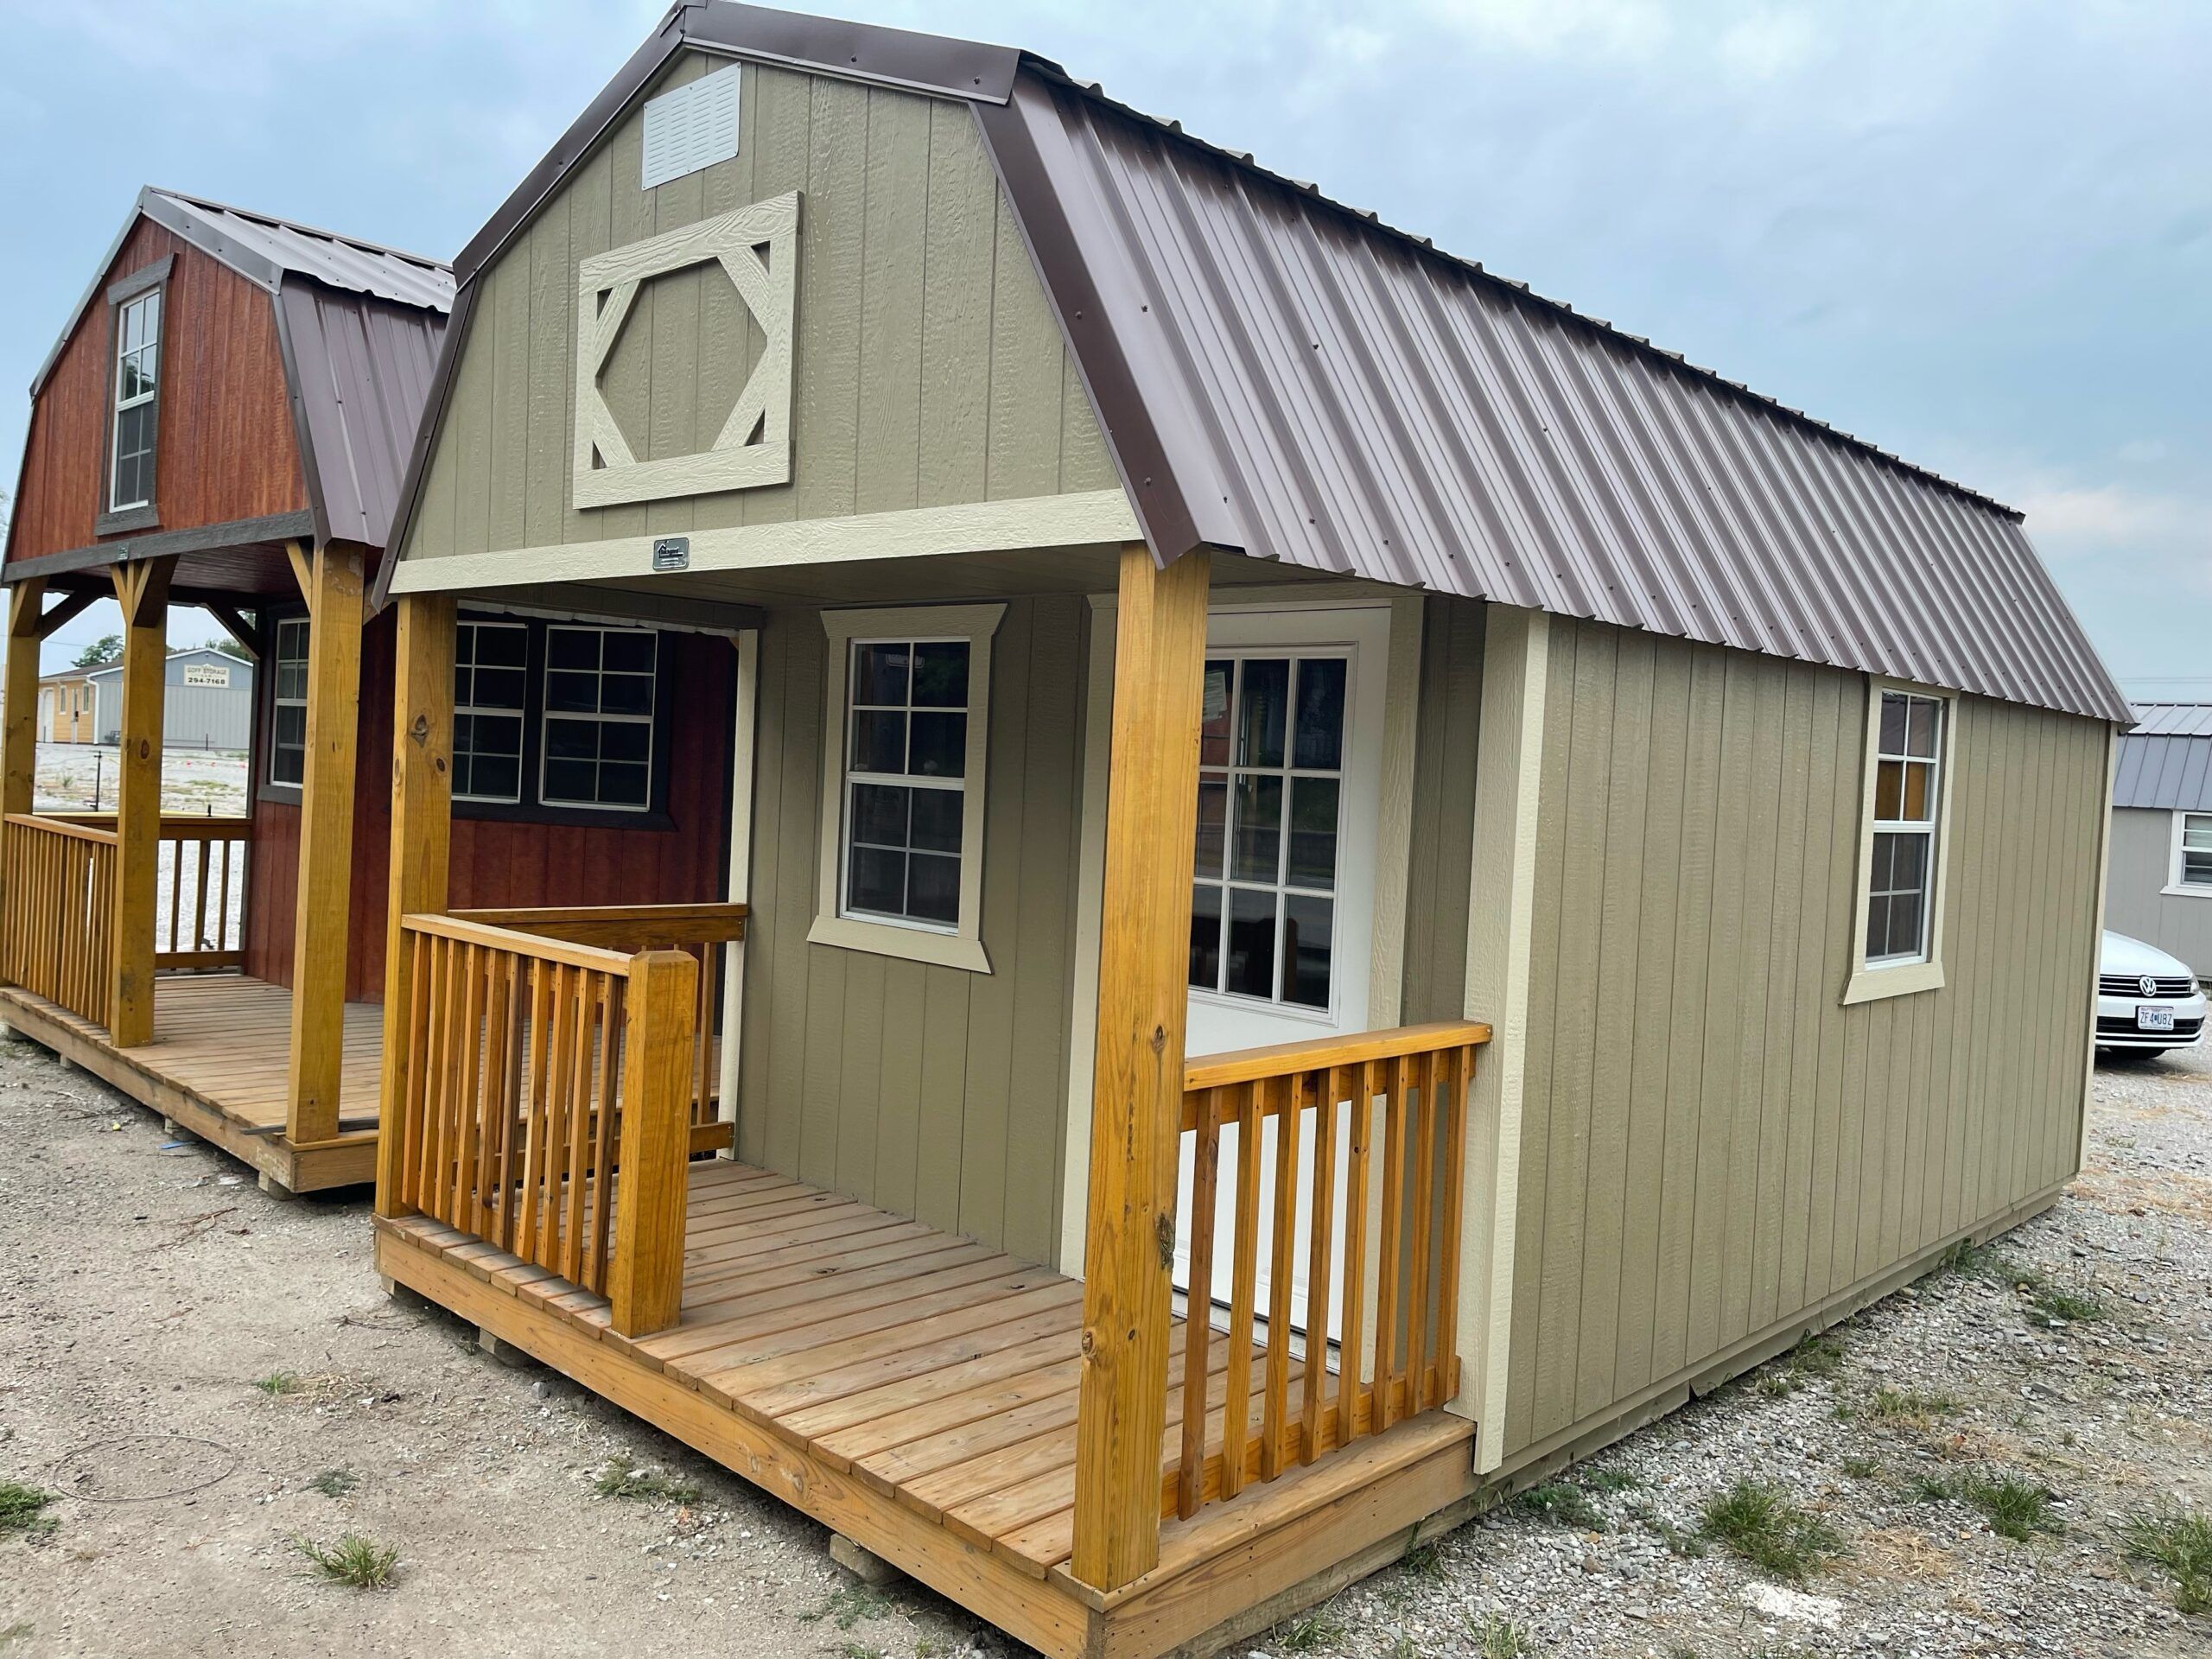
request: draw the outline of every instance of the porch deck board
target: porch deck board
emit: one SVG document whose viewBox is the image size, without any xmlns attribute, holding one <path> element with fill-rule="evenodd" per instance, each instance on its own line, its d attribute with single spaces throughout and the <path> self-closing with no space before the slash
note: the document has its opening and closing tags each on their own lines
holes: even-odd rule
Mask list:
<svg viewBox="0 0 2212 1659">
<path fill-rule="evenodd" d="M 1041 1580 L 1071 1554 L 1083 1295 L 1079 1282 L 884 1211 L 749 1166 L 712 1160 L 690 1165 L 683 1319 L 675 1327 L 634 1341 L 609 1329 L 606 1300 L 457 1230 L 422 1216 L 380 1224 L 409 1245 L 457 1263 L 546 1315 L 582 1326 L 636 1366 L 656 1371 L 749 1422 L 772 1429 L 818 1460 Z M 1184 1395 L 1179 1320 L 1170 1370 L 1163 1479 L 1179 1456 Z M 1209 1440 L 1218 1450 L 1223 1402 L 1232 1363 L 1225 1338 L 1210 1344 Z M 1244 1358 L 1256 1419 L 1265 1353 L 1255 1347 Z M 1302 1404 L 1303 1367 L 1293 1365 L 1289 1411 Z"/>
<path fill-rule="evenodd" d="M 372 1004 L 348 1003 L 345 1008 L 339 1135 L 334 1140 L 297 1147 L 284 1138 L 292 1001 L 290 989 L 238 973 L 162 976 L 156 979 L 153 1041 L 129 1049 L 116 1048 L 105 1028 L 19 987 L 0 987 L 0 1017 L 193 1132 L 297 1191 L 360 1182 L 373 1173 L 382 1047 L 381 1009 Z"/>
</svg>

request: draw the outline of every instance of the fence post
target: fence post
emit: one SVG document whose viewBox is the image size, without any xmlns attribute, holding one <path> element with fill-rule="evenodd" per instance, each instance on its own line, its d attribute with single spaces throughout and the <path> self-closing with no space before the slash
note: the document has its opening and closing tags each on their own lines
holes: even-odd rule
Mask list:
<svg viewBox="0 0 2212 1659">
<path fill-rule="evenodd" d="M 644 1336 L 675 1325 L 680 1313 L 688 1189 L 692 1044 L 698 965 L 688 952 L 671 950 L 643 952 L 632 958 L 626 992 L 614 1256 L 609 1266 L 610 1325 L 619 1335 Z"/>
</svg>

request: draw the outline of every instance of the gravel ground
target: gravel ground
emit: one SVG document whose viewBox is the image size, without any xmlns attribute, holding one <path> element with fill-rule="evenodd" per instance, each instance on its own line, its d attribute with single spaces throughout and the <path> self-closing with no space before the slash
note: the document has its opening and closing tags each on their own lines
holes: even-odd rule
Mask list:
<svg viewBox="0 0 2212 1659">
<path fill-rule="evenodd" d="M 242 751 L 169 749 L 163 755 L 163 809 L 172 813 L 203 812 L 219 816 L 238 816 L 246 811 L 247 754 Z M 46 810 L 114 810 L 119 750 L 111 746 L 39 743 L 36 758 L 36 808 Z"/>
<path fill-rule="evenodd" d="M 41 1535 L 0 1536 L 0 1655 L 423 1654 L 456 1638 L 474 1653 L 940 1656 L 1006 1646 L 955 1608 L 915 1588 L 863 1593 L 827 1560 L 823 1529 L 547 1371 L 505 1370 L 475 1351 L 467 1326 L 386 1300 L 369 1269 L 363 1201 L 270 1200 L 232 1163 L 194 1144 L 167 1145 L 156 1120 L 28 1044 L 0 1044 L 0 1478 L 54 1493 Z M 1245 1648 L 1269 1655 L 1778 1656 L 1797 1654 L 2196 1656 L 2212 1652 L 2212 1620 L 2184 1620 L 2162 1574 L 2128 1560 L 2120 1538 L 2126 1516 L 2162 1497 L 2212 1510 L 2212 1057 L 2190 1055 L 2099 1073 L 2089 1167 L 2075 1195 L 1968 1266 L 1840 1327 L 1834 1345 L 1773 1366 L 1618 1446 L 1545 1492 L 1550 1516 L 1522 1503 L 1495 1512 Z M 1791 1586 L 1697 1535 L 1707 1503 L 1750 1471 L 1834 1530 L 1842 1554 Z M 2012 1542 L 1961 1500 L 1924 1501 L 1914 1483 L 2001 1467 L 2051 1491 L 2052 1531 Z M 316 1577 L 300 1549 L 351 1532 L 397 1550 L 391 1587 L 357 1591 Z M 2038 1325 L 2028 1279 L 2096 1297 L 2103 1317 Z M 598 1478 L 625 1462 L 669 1484 L 643 1497 L 600 1496 Z"/>
<path fill-rule="evenodd" d="M 1953 1656 L 2205 1656 L 2212 1653 L 2212 1618 L 2183 1618 L 2163 1573 L 2128 1560 L 2124 1534 L 2130 1516 L 2173 1503 L 2212 1516 L 2212 1052 L 2100 1068 L 2085 1175 L 2063 1202 L 1962 1265 L 1866 1311 L 1798 1359 L 1780 1361 L 1623 1442 L 1546 1488 L 1484 1517 L 1250 1645 L 1264 1654 L 1567 1656 L 1711 1659 L 1842 1653 L 1949 1659 Z M 1746 1473 L 1763 1479 L 1834 1535 L 1840 1554 L 1795 1584 L 1754 1570 L 1728 1547 L 1700 1535 L 1705 1506 Z M 2023 1543 L 1999 1535 L 1969 1502 L 1923 1497 L 1925 1484 L 2007 1473 L 2050 1493 L 2050 1524 Z M 2069 1319 L 2049 1322 L 2050 1290 L 2087 1294 L 2101 1316 Z"/>
</svg>

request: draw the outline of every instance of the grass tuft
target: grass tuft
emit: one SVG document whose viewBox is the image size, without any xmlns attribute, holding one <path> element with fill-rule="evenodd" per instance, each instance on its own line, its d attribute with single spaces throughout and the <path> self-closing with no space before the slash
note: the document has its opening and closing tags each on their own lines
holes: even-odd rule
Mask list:
<svg viewBox="0 0 2212 1659">
<path fill-rule="evenodd" d="M 1829 1525 L 1796 1505 L 1777 1484 L 1740 1478 L 1726 1491 L 1708 1501 L 1702 1512 L 1700 1530 L 1706 1538 L 1723 1544 L 1764 1573 L 1792 1581 L 1800 1581 L 1844 1553 L 1841 1538 Z"/>
<path fill-rule="evenodd" d="M 1926 1427 L 1936 1418 L 1956 1414 L 1962 1408 L 1956 1397 L 1946 1393 L 1884 1388 L 1878 1389 L 1863 1408 L 1866 1415 L 1876 1423 L 1895 1427 Z"/>
<path fill-rule="evenodd" d="M 2167 1500 L 2155 1510 L 2139 1510 L 2127 1519 L 2123 1535 L 2127 1554 L 2134 1560 L 2161 1568 L 2173 1580 L 2176 1610 L 2191 1617 L 2212 1615 L 2212 1515 L 2184 1509 Z"/>
<path fill-rule="evenodd" d="M 1515 1502 L 1520 1509 L 1563 1527 L 1590 1532 L 1604 1532 L 1608 1529 L 1605 1518 L 1592 1502 L 1584 1489 L 1572 1482 L 1554 1481 L 1535 1485 L 1518 1496 Z"/>
<path fill-rule="evenodd" d="M 1876 1478 L 1881 1473 L 1881 1465 L 1877 1459 L 1862 1454 L 1852 1454 L 1841 1459 L 1840 1466 L 1844 1473 L 1853 1479 L 1864 1481 Z"/>
<path fill-rule="evenodd" d="M 1602 1468 L 1586 1471 L 1582 1478 L 1582 1484 L 1586 1489 L 1609 1493 L 1618 1493 L 1640 1488 L 1645 1484 L 1641 1477 L 1627 1470 L 1616 1468 Z"/>
<path fill-rule="evenodd" d="M 361 1535 L 349 1533 L 340 1536 L 334 1545 L 325 1546 L 304 1536 L 294 1538 L 293 1546 L 320 1577 L 360 1591 L 387 1588 L 393 1583 L 398 1556 L 398 1549 Z"/>
<path fill-rule="evenodd" d="M 851 1630 L 860 1624 L 887 1615 L 896 1607 L 892 1597 L 873 1586 L 856 1582 L 840 1586 L 817 1607 L 799 1615 L 803 1621 L 811 1623 L 827 1621 L 834 1624 L 840 1631 Z"/>
<path fill-rule="evenodd" d="M 310 1490 L 334 1499 L 351 1494 L 359 1487 L 360 1478 L 351 1470 L 340 1467 L 324 1470 L 307 1483 Z"/>
<path fill-rule="evenodd" d="M 698 1503 L 702 1491 L 696 1483 L 648 1467 L 640 1467 L 626 1456 L 619 1454 L 610 1458 L 594 1479 L 594 1489 L 599 1497 L 624 1499 L 664 1501 L 686 1505 Z"/>
<path fill-rule="evenodd" d="M 1277 1628 L 1274 1645 L 1288 1653 L 1311 1654 L 1339 1644 L 1347 1633 L 1344 1624 L 1323 1611 L 1314 1609 Z"/>
<path fill-rule="evenodd" d="M 2031 1323 L 2047 1328 L 2100 1321 L 2106 1316 L 2102 1300 L 2091 1294 L 2049 1284 L 2031 1293 L 2028 1318 Z"/>
<path fill-rule="evenodd" d="M 1510 1619 L 1498 1614 L 1490 1614 L 1471 1628 L 1480 1659 L 1529 1659 L 1533 1650 Z"/>
<path fill-rule="evenodd" d="M 1402 1571 L 1410 1577 L 1431 1582 L 1440 1581 L 1446 1575 L 1446 1566 L 1438 1544 L 1433 1541 L 1418 1543 L 1407 1550 L 1400 1563 Z"/>
<path fill-rule="evenodd" d="M 253 1381 L 252 1387 L 272 1398 L 289 1396 L 299 1392 L 303 1385 L 298 1376 L 289 1371 L 277 1370 Z"/>
<path fill-rule="evenodd" d="M 2027 1541 L 2038 1533 L 2063 1533 L 2063 1522 L 2051 1511 L 2056 1495 L 2049 1487 L 2025 1477 L 2007 1471 L 1967 1471 L 1952 1476 L 1918 1476 L 1911 1484 L 1915 1495 L 1925 1502 L 1949 1501 L 1963 1503 L 1979 1511 L 1994 1533 L 2016 1541 Z"/>
<path fill-rule="evenodd" d="M 43 1511 L 56 1500 L 54 1494 L 13 1481 L 0 1481 L 0 1536 L 20 1536 L 36 1541 L 51 1535 L 58 1529 L 59 1522 Z"/>
</svg>

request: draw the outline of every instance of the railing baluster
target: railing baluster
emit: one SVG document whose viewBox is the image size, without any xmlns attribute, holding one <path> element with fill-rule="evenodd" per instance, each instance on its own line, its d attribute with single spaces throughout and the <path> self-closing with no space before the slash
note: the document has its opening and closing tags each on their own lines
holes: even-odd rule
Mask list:
<svg viewBox="0 0 2212 1659">
<path fill-rule="evenodd" d="M 1446 1157 L 1445 1195 L 1438 1330 L 1435 1351 L 1438 1382 L 1423 1404 L 1431 1407 L 1443 1404 L 1456 1393 L 1452 1371 L 1456 1363 L 1459 1290 L 1456 1268 L 1459 1257 L 1464 1205 L 1457 1200 L 1464 1185 L 1467 1096 L 1474 1058 L 1473 1048 L 1463 1046 L 1447 1051 L 1442 1103 Z"/>
<path fill-rule="evenodd" d="M 480 1218 L 475 1211 L 482 1069 L 481 1029 L 485 976 L 478 946 L 462 945 L 461 1018 L 458 1096 L 454 1116 L 456 1135 L 454 1161 L 452 1215 L 455 1224 L 481 1235 Z"/>
<path fill-rule="evenodd" d="M 1186 1298 L 1183 1414 L 1177 1513 L 1186 1518 L 1195 1514 L 1202 1503 L 1208 1409 L 1212 1274 L 1220 1136 L 1217 1108 L 1221 1091 L 1211 1090 L 1201 1092 L 1194 1153 L 1192 1206 L 1190 1215 L 1189 1289 Z"/>
<path fill-rule="evenodd" d="M 1433 1196 L 1436 1128 L 1440 1119 L 1434 1106 L 1439 1055 L 1433 1051 L 1414 1062 L 1419 1095 L 1409 1113 L 1413 1173 L 1413 1215 L 1409 1244 L 1412 1286 L 1408 1300 L 1406 1408 L 1409 1414 L 1422 1408 L 1421 1387 L 1428 1351 Z"/>
<path fill-rule="evenodd" d="M 1272 1232 L 1268 1340 L 1260 1468 L 1262 1480 L 1272 1481 L 1281 1472 L 1287 1412 L 1296 1229 L 1299 1204 L 1298 1183 L 1303 1078 L 1290 1076 L 1268 1080 L 1275 1134 L 1275 1190 Z"/>
<path fill-rule="evenodd" d="M 401 1204 L 407 1209 L 422 1210 L 424 1194 L 419 1179 L 422 1148 L 425 1081 L 429 1071 L 428 1048 L 433 1000 L 431 982 L 433 953 L 439 942 L 427 936 L 402 934 L 402 948 L 414 950 L 414 963 L 410 980 L 411 994 L 402 1100 L 401 1149 L 399 1161 Z"/>
<path fill-rule="evenodd" d="M 1310 1465 L 1322 1448 L 1334 1224 L 1336 1161 L 1336 1110 L 1343 1068 L 1331 1068 L 1311 1074 L 1317 1088 L 1314 1118 L 1314 1154 L 1309 1203 L 1311 1237 L 1308 1262 L 1302 1432 L 1300 1462 Z"/>
<path fill-rule="evenodd" d="M 611 1173 L 614 1167 L 620 1073 L 618 1053 L 620 1018 L 615 982 L 607 976 L 594 975 L 595 999 L 600 1008 L 598 1082 L 594 1096 L 590 1229 L 587 1287 L 604 1289 L 603 1269 L 610 1237 L 610 1207 L 615 1195 Z"/>
<path fill-rule="evenodd" d="M 207 880 L 213 843 L 202 838 L 195 843 L 198 852 L 194 887 L 194 921 L 192 949 L 196 952 L 210 949 L 207 934 Z"/>
<path fill-rule="evenodd" d="M 1236 1203 L 1234 1229 L 1231 1312 L 1224 1382 L 1221 1491 L 1224 1497 L 1235 1497 L 1243 1487 L 1249 1428 L 1249 1401 L 1254 1357 L 1253 1333 L 1256 1287 L 1258 1220 L 1260 1212 L 1262 1116 L 1258 1083 L 1248 1082 L 1238 1086 Z"/>
<path fill-rule="evenodd" d="M 597 976 L 579 969 L 572 986 L 576 1005 L 572 1035 L 575 1048 L 569 1102 L 569 1151 L 563 1276 L 581 1284 L 586 1281 L 584 1268 L 586 1203 L 594 1173 L 588 1155 L 594 1143 L 594 1069 L 598 1006 Z M 594 1283 L 585 1287 L 598 1290 Z"/>
<path fill-rule="evenodd" d="M 1392 1395 L 1397 1369 L 1402 1278 L 1404 1124 L 1409 1061 L 1402 1056 L 1389 1062 L 1385 1067 L 1383 1183 L 1372 1408 L 1370 1421 L 1376 1433 L 1387 1428 L 1392 1421 Z"/>
<path fill-rule="evenodd" d="M 1346 1180 L 1345 1287 L 1338 1386 L 1338 1445 L 1348 1446 L 1359 1433 L 1358 1408 L 1363 1389 L 1365 1333 L 1368 1217 L 1370 1179 L 1370 1149 L 1373 1121 L 1377 1065 L 1363 1061 L 1349 1068 L 1351 1116 Z"/>
</svg>

